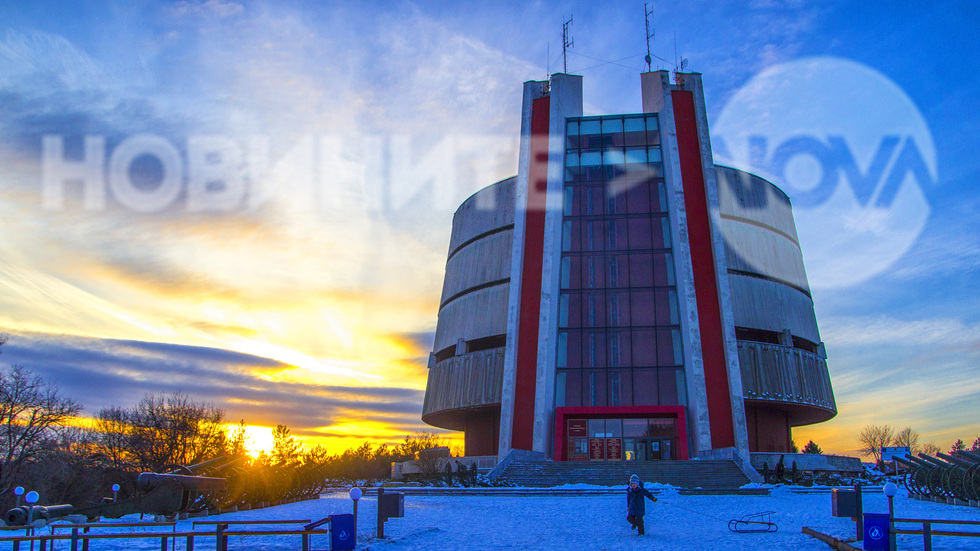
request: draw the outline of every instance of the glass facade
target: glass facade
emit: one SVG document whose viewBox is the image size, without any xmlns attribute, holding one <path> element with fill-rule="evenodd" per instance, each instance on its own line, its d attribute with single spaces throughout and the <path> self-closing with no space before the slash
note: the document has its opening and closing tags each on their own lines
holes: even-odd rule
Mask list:
<svg viewBox="0 0 980 551">
<path fill-rule="evenodd" d="M 556 405 L 575 407 L 685 405 L 686 393 L 673 256 L 657 114 L 569 118 L 567 123 L 559 310 Z"/>
</svg>

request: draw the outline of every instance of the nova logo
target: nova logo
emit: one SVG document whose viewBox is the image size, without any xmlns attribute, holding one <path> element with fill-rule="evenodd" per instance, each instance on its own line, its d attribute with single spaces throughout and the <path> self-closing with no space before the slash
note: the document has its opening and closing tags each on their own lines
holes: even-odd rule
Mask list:
<svg viewBox="0 0 980 551">
<path fill-rule="evenodd" d="M 805 254 L 810 284 L 814 287 L 844 287 L 854 285 L 886 271 L 912 247 L 926 224 L 930 209 L 923 191 L 937 185 L 936 153 L 928 127 L 910 98 L 887 77 L 861 64 L 841 59 L 823 57 L 802 59 L 768 68 L 735 93 L 712 128 L 716 163 L 750 171 L 778 185 L 791 199 L 800 243 Z M 725 234 L 730 246 L 749 263 L 756 260 L 750 250 L 738 250 L 742 239 Z M 779 197 L 771 197 L 757 208 L 772 209 Z M 768 215 L 758 221 L 772 220 Z"/>
</svg>

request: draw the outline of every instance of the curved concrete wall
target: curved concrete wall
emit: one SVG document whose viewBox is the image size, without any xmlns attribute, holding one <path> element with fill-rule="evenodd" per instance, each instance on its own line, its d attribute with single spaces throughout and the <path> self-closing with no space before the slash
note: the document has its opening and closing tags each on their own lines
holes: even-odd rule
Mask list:
<svg viewBox="0 0 980 551">
<path fill-rule="evenodd" d="M 794 242 L 799 243 L 790 201 L 786 195 L 775 185 L 755 175 L 732 168 L 716 165 L 715 169 L 719 190 L 719 198 L 720 210 L 723 215 L 752 221 L 776 230 L 786 235 Z"/>
<path fill-rule="evenodd" d="M 461 339 L 468 341 L 506 333 L 507 312 L 509 292 L 509 284 L 502 284 L 469 293 L 448 303 L 440 310 L 438 320 L 433 351 L 437 352 L 454 345 Z"/>
<path fill-rule="evenodd" d="M 510 260 L 513 237 L 513 229 L 507 229 L 497 233 L 493 233 L 471 242 L 457 251 L 447 263 L 442 296 L 439 304 L 445 305 L 450 299 L 482 285 L 503 280 L 509 280 L 511 264 Z"/>
<path fill-rule="evenodd" d="M 434 345 L 434 353 L 456 344 L 460 338 L 466 341 L 506 334 L 506 327 L 513 234 L 515 178 L 509 178 L 480 190 L 462 203 L 455 213 Z"/>
<path fill-rule="evenodd" d="M 513 225 L 515 213 L 514 207 L 515 201 L 514 193 L 516 177 L 512 177 L 501 181 L 482 189 L 471 196 L 461 204 L 454 215 L 449 251 L 451 254 L 467 241 L 477 236 L 506 226 Z"/>
<path fill-rule="evenodd" d="M 789 198 L 772 183 L 754 175 L 728 167 L 716 166 L 722 229 L 726 244 L 727 267 L 736 327 L 768 331 L 782 335 L 787 329 L 794 336 L 819 344 L 821 341 Z M 827 420 L 836 415 L 836 407 L 825 358 L 811 352 L 792 347 L 788 341 L 781 344 L 737 341 L 744 400 L 752 409 L 782 415 L 783 425 L 798 426 Z"/>
<path fill-rule="evenodd" d="M 821 342 L 811 299 L 799 291 L 776 282 L 753 277 L 729 274 L 729 282 L 733 298 L 735 326 L 759 329 L 780 333 L 786 329 L 790 330 L 793 335 L 801 337 L 815 343 Z"/>
<path fill-rule="evenodd" d="M 778 332 L 789 329 L 793 335 L 820 344 L 819 333 L 789 199 L 776 186 L 757 176 L 728 167 L 716 166 L 722 229 L 726 245 L 726 255 L 736 326 Z"/>
<path fill-rule="evenodd" d="M 514 216 L 514 190 L 516 178 L 509 178 L 479 191 L 462 203 L 455 213 L 433 351 L 438 352 L 457 346 L 459 340 L 470 341 L 506 334 L 509 295 Z M 430 366 L 422 416 L 426 423 L 444 428 L 467 431 L 467 453 L 472 452 L 470 440 L 491 440 L 500 414 L 504 346 L 469 352 L 465 348 L 453 351 L 453 355 Z M 486 425 L 493 430 L 479 430 L 476 425 Z M 487 445 L 495 450 L 496 442 Z M 474 419 L 487 422 L 473 424 Z M 471 438 L 473 431 L 479 438 Z"/>
</svg>

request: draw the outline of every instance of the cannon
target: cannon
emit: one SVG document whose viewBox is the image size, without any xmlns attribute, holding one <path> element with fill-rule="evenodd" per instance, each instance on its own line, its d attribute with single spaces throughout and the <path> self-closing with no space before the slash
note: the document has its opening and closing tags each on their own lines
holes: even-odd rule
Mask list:
<svg viewBox="0 0 980 551">
<path fill-rule="evenodd" d="M 976 467 L 977 465 L 965 459 L 948 455 L 941 453 L 937 453 L 938 457 L 951 464 L 951 468 L 947 472 L 948 478 L 947 485 L 955 498 L 965 502 L 976 501 L 978 497 L 975 491 L 972 478 L 970 471 L 971 467 Z"/>
<path fill-rule="evenodd" d="M 83 515 L 91 520 L 100 517 L 116 518 L 133 513 L 160 515 L 172 517 L 179 513 L 194 512 L 213 506 L 214 499 L 226 490 L 228 484 L 224 478 L 193 476 L 195 471 L 215 463 L 217 459 L 189 466 L 167 466 L 164 473 L 143 472 L 138 475 L 136 482 L 136 493 L 127 499 L 117 500 L 105 498 L 98 504 L 77 507 L 73 505 L 33 506 L 33 519 L 53 520 L 71 515 Z M 27 525 L 30 511 L 27 507 L 18 507 L 7 512 L 4 518 L 8 525 Z M 189 474 L 172 474 L 175 472 L 185 472 Z"/>
<path fill-rule="evenodd" d="M 934 476 L 935 466 L 909 454 L 905 454 L 903 462 L 904 462 L 912 467 L 907 474 L 905 479 L 906 485 L 910 492 L 920 495 L 929 497 L 938 495 L 934 481 Z"/>
<path fill-rule="evenodd" d="M 224 491 L 228 485 L 224 479 L 181 475 L 150 473 L 140 473 L 136 485 L 139 493 L 127 499 L 115 501 L 107 499 L 96 505 L 77 507 L 69 504 L 49 506 L 33 506 L 33 519 L 55 520 L 70 515 L 83 515 L 91 520 L 99 517 L 116 518 L 133 513 L 160 515 L 171 517 L 182 512 L 192 512 L 208 505 L 203 502 L 211 493 Z M 28 524 L 30 509 L 23 506 L 9 510 L 4 517 L 7 524 L 12 526 Z"/>
<path fill-rule="evenodd" d="M 930 497 L 951 498 L 965 502 L 976 501 L 980 498 L 980 456 L 969 452 L 958 452 L 952 456 L 940 452 L 934 457 L 921 453 L 916 457 L 906 454 L 904 458 L 895 458 L 898 461 L 910 467 L 903 482 L 910 493 Z"/>
<path fill-rule="evenodd" d="M 8 526 L 22 526 L 27 525 L 30 521 L 41 519 L 48 521 L 66 516 L 72 514 L 73 506 L 68 504 L 63 505 L 41 506 L 22 506 L 9 510 L 4 516 L 4 520 Z"/>
<path fill-rule="evenodd" d="M 102 517 L 117 518 L 129 514 L 153 514 L 172 518 L 181 513 L 188 513 L 290 499 L 309 498 L 319 494 L 326 485 L 324 465 L 290 466 L 255 465 L 246 469 L 241 464 L 243 458 L 226 462 L 223 456 L 193 465 L 167 465 L 159 473 L 141 472 L 135 480 L 135 492 L 129 497 L 117 500 L 104 497 L 99 503 L 76 506 L 70 505 L 34 506 L 33 519 L 53 520 L 71 515 L 83 515 L 90 519 Z M 4 518 L 8 525 L 26 525 L 31 514 L 27 507 L 18 507 L 7 512 Z"/>
<path fill-rule="evenodd" d="M 903 483 L 906 489 L 910 494 L 923 495 L 922 489 L 917 483 L 917 472 L 918 466 L 906 457 L 900 457 L 896 456 L 892 459 L 897 463 L 903 464 L 906 472 L 903 478 Z"/>
<path fill-rule="evenodd" d="M 922 453 L 918 454 L 920 459 L 934 467 L 930 472 L 928 480 L 932 494 L 940 497 L 947 498 L 954 497 L 950 485 L 950 473 L 951 465 L 940 459 Z"/>
<path fill-rule="evenodd" d="M 961 461 L 969 462 L 970 466 L 966 467 L 964 463 L 960 463 L 965 467 L 964 484 L 968 496 L 974 501 L 980 501 L 980 455 L 969 451 L 959 451 L 954 455 Z"/>
</svg>

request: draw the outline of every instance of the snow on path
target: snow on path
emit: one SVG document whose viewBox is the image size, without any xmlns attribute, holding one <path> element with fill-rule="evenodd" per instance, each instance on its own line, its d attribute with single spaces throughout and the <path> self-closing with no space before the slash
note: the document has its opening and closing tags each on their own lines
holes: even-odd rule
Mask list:
<svg viewBox="0 0 980 551">
<path fill-rule="evenodd" d="M 466 549 L 539 550 L 632 550 L 636 549 L 754 551 L 761 549 L 826 550 L 830 547 L 800 532 L 803 525 L 841 538 L 854 537 L 855 525 L 848 519 L 832 518 L 830 494 L 794 494 L 787 488 L 776 488 L 770 496 L 682 496 L 669 489 L 659 494 L 659 503 L 647 503 L 647 535 L 639 538 L 626 521 L 625 487 L 623 496 L 551 496 L 529 497 L 507 496 L 405 496 L 405 518 L 388 520 L 385 529 L 388 540 L 373 540 L 376 529 L 376 499 L 363 497 L 359 502 L 358 548 L 379 551 L 418 551 Z M 179 522 L 176 530 L 190 530 L 193 520 L 318 519 L 331 514 L 351 513 L 351 502 L 345 493 L 333 493 L 316 500 Z M 908 500 L 901 491 L 895 502 L 897 517 L 969 520 L 980 520 L 980 509 L 951 506 Z M 234 538 L 229 538 L 229 550 L 299 550 L 299 536 Z M 773 511 L 772 520 L 780 526 L 777 533 L 735 534 L 727 529 L 728 520 L 763 511 Z M 977 550 L 978 538 L 937 537 L 933 539 L 935 551 Z M 109 540 L 92 544 L 92 550 L 159 549 L 159 540 L 132 540 L 117 544 Z M 879 492 L 869 492 L 864 496 L 865 512 L 887 512 L 887 499 Z M 922 549 L 922 536 L 898 536 L 899 549 Z M 195 549 L 202 551 L 213 549 L 213 538 L 195 540 Z M 312 549 L 328 549 L 327 536 L 315 536 Z M 953 530 L 980 531 L 980 527 L 947 527 Z M 178 541 L 176 549 L 183 549 L 183 541 Z M 67 549 L 67 543 L 60 543 L 58 549 Z"/>
</svg>

